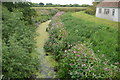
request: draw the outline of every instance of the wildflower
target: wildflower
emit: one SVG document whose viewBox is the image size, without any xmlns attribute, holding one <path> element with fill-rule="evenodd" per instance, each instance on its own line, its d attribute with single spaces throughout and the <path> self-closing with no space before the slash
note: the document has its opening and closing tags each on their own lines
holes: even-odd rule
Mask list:
<svg viewBox="0 0 120 80">
<path fill-rule="evenodd" d="M 64 51 L 67 52 L 67 50 Z"/>
<path fill-rule="evenodd" d="M 104 68 L 105 71 L 109 71 L 109 69 L 108 68 Z"/>
<path fill-rule="evenodd" d="M 75 50 L 74 53 L 77 53 Z"/>
<path fill-rule="evenodd" d="M 114 64 L 118 65 L 120 63 L 118 62 L 114 63 Z"/>
<path fill-rule="evenodd" d="M 82 64 L 82 67 L 86 66 L 86 64 Z"/>
<path fill-rule="evenodd" d="M 71 66 L 74 64 L 69 64 Z"/>
<path fill-rule="evenodd" d="M 81 55 L 75 55 L 79 57 Z"/>
</svg>

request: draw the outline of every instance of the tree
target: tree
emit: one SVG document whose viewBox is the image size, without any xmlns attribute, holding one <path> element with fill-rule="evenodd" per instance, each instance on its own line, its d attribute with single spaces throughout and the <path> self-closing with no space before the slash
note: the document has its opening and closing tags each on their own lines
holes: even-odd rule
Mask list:
<svg viewBox="0 0 120 80">
<path fill-rule="evenodd" d="M 46 5 L 54 5 L 51 3 L 46 3 Z"/>
<path fill-rule="evenodd" d="M 44 6 L 44 3 L 40 2 L 39 5 Z"/>
</svg>

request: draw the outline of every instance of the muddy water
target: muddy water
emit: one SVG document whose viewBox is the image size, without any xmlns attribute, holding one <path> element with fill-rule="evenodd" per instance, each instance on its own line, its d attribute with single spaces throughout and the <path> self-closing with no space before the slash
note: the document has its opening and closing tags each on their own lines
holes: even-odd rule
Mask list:
<svg viewBox="0 0 120 80">
<path fill-rule="evenodd" d="M 37 41 L 36 47 L 37 45 L 37 51 L 40 55 L 40 66 L 39 73 L 37 73 L 37 78 L 55 78 L 56 71 L 55 73 L 54 68 L 56 65 L 57 67 L 57 63 L 52 57 L 54 56 L 51 55 L 50 54 L 50 53 L 46 53 L 43 47 L 44 47 L 45 42 L 48 40 L 49 36 L 48 32 L 46 32 L 46 29 L 51 21 L 50 20 L 48 21 L 43 23 L 39 25 L 39 28 L 38 26 L 36 33 L 37 31 L 38 35 L 36 38 L 36 43 Z M 49 54 L 48 56 L 45 55 L 48 54 Z"/>
</svg>

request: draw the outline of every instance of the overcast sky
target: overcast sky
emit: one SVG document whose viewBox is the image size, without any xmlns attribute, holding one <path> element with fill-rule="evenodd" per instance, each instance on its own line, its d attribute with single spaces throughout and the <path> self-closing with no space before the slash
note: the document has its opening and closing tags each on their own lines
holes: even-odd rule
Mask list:
<svg viewBox="0 0 120 80">
<path fill-rule="evenodd" d="M 44 2 L 42 3 L 47 3 L 60 4 L 81 4 L 79 5 L 84 4 L 90 4 L 91 5 L 92 4 L 92 0 L 29 0 L 32 2 L 37 3 Z"/>
</svg>

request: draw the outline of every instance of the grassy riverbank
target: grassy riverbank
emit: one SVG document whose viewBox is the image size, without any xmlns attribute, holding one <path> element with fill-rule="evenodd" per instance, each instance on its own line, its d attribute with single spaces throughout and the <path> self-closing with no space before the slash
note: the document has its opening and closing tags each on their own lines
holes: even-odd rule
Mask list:
<svg viewBox="0 0 120 80">
<path fill-rule="evenodd" d="M 107 24 L 102 22 L 100 23 L 86 19 L 87 17 L 91 17 L 91 18 L 99 21 L 100 20 L 101 22 L 101 19 L 88 15 L 82 13 L 83 16 L 82 17 L 76 17 L 77 13 L 65 13 L 63 16 L 59 17 L 53 19 L 51 23 L 48 31 L 50 34 L 50 38 L 48 42 L 46 43 L 45 48 L 46 51 L 54 53 L 55 57 L 56 55 L 55 59 L 59 62 L 58 73 L 58 77 L 63 78 L 69 78 L 90 79 L 94 78 L 99 79 L 114 78 L 118 77 L 118 66 L 119 62 L 118 61 L 120 60 L 118 56 L 118 31 L 116 27 L 116 22 L 111 22 L 113 23 Z M 108 23 L 112 21 L 103 20 L 106 21 Z M 84 16 L 85 16 L 85 18 L 83 18 Z M 114 25 L 114 27 L 111 26 Z"/>
<path fill-rule="evenodd" d="M 103 25 L 107 25 L 106 26 L 118 29 L 118 22 L 113 21 L 105 19 L 94 17 L 96 16 L 93 16 L 86 14 L 83 12 L 78 12 L 74 13 L 71 15 L 79 19 L 85 20 L 89 22 L 93 22 L 97 24 Z"/>
</svg>

